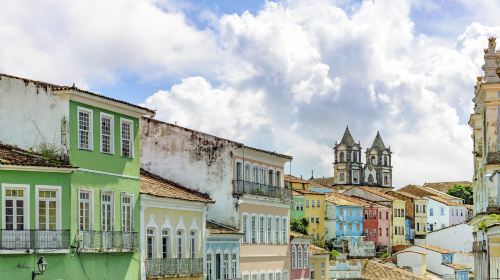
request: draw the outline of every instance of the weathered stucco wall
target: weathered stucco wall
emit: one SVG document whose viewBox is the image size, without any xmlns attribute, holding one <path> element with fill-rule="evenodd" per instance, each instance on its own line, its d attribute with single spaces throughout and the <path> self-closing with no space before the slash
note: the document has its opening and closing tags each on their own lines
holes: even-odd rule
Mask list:
<svg viewBox="0 0 500 280">
<path fill-rule="evenodd" d="M 41 143 L 45 142 L 61 148 L 62 139 L 61 136 L 63 119 L 68 120 L 68 112 L 69 110 L 68 101 L 52 94 L 51 88 L 44 85 L 15 78 L 0 76 L 0 141 L 4 143 L 18 146 L 27 149 L 36 149 Z M 65 141 L 67 144 L 67 137 Z"/>
<path fill-rule="evenodd" d="M 209 207 L 208 219 L 227 225 L 238 227 L 238 216 L 235 208 L 236 202 L 232 195 L 233 187 L 232 183 L 233 177 L 233 150 L 238 147 L 238 143 L 158 121 L 149 119 L 141 119 L 141 166 L 147 171 L 169 179 L 188 187 L 208 194 L 217 202 Z"/>
</svg>

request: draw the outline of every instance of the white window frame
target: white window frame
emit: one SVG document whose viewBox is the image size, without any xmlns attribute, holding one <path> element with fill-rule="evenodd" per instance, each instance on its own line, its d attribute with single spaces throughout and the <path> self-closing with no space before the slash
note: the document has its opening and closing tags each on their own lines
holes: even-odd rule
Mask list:
<svg viewBox="0 0 500 280">
<path fill-rule="evenodd" d="M 81 231 L 87 231 L 85 230 L 81 230 L 80 227 L 80 201 L 81 203 L 80 193 L 84 192 L 89 194 L 89 229 L 87 230 L 93 230 L 94 209 L 94 202 L 93 204 L 94 198 L 94 190 L 92 189 L 81 188 L 78 192 L 78 199 L 77 197 L 78 203 L 78 216 L 77 214 L 78 220 L 78 230 Z"/>
<path fill-rule="evenodd" d="M 192 258 L 196 258 L 198 255 L 198 244 L 197 239 L 198 235 L 198 231 L 194 229 L 191 229 L 189 232 L 189 257 Z"/>
<path fill-rule="evenodd" d="M 30 196 L 29 194 L 30 186 L 25 184 L 14 184 L 4 183 L 0 186 L 2 186 L 2 225 L 5 229 L 6 221 L 6 205 L 5 203 L 6 197 L 5 193 L 6 189 L 23 189 L 24 193 L 23 199 L 24 209 L 24 224 L 23 226 L 25 230 L 30 228 L 30 222 L 29 224 L 30 218 Z"/>
<path fill-rule="evenodd" d="M 93 151 L 93 110 L 88 108 L 78 106 L 77 109 L 77 139 L 78 143 L 77 145 L 78 149 L 85 150 Z M 80 112 L 84 112 L 89 114 L 89 147 L 85 148 L 81 146 L 80 131 Z"/>
<path fill-rule="evenodd" d="M 300 245 L 298 247 L 297 253 L 298 251 L 297 255 L 298 259 L 297 260 L 297 269 L 302 269 L 303 267 L 303 263 L 302 265 L 303 259 L 303 247 L 304 246 Z"/>
<path fill-rule="evenodd" d="M 166 254 L 166 258 L 170 258 L 172 254 L 172 250 L 171 245 L 172 232 L 170 228 L 163 227 L 162 229 L 161 227 L 161 257 L 164 258 L 163 253 L 164 255 L 163 244 L 163 240 L 166 236 L 167 240 L 167 243 L 166 241 L 167 247 L 165 252 Z M 167 234 L 164 233 L 166 232 Z"/>
<path fill-rule="evenodd" d="M 113 115 L 102 112 L 101 111 L 99 121 L 100 141 L 100 152 L 103 153 L 113 155 L 114 153 L 114 117 Z M 110 151 L 108 152 L 104 152 L 103 149 L 103 139 L 102 120 L 104 118 L 109 118 L 110 120 Z"/>
<path fill-rule="evenodd" d="M 273 217 L 271 216 L 267 216 L 266 219 L 266 238 L 267 244 L 273 244 L 273 233 L 272 229 L 273 221 Z"/>
<path fill-rule="evenodd" d="M 281 218 L 279 216 L 275 216 L 274 219 L 275 229 L 274 227 L 275 244 L 281 244 L 281 234 L 280 230 L 281 226 Z"/>
<path fill-rule="evenodd" d="M 135 212 L 134 205 L 134 194 L 132 193 L 128 193 L 122 192 L 120 196 L 120 200 L 121 224 L 121 228 L 122 232 L 133 232 L 135 228 L 134 223 L 134 210 Z M 124 225 L 123 213 L 124 215 L 123 207 L 123 198 L 125 197 L 129 197 L 131 202 L 130 201 L 131 212 L 130 210 L 131 220 L 130 231 L 126 231 Z"/>
<path fill-rule="evenodd" d="M 266 218 L 264 215 L 260 215 L 258 221 L 259 239 L 259 244 L 265 244 L 266 242 Z"/>
<path fill-rule="evenodd" d="M 259 224 L 259 219 L 257 215 L 256 214 L 252 214 L 250 218 L 250 244 L 258 244 L 259 238 L 258 233 L 259 229 L 258 226 L 259 228 L 258 222 Z M 253 225 L 252 220 L 255 219 L 255 228 L 254 230 Z M 254 240 L 255 238 L 255 242 Z"/>
<path fill-rule="evenodd" d="M 251 239 L 250 241 L 249 224 L 249 214 L 247 213 L 243 213 L 242 216 L 242 220 L 241 225 L 243 234 L 242 243 L 249 244 L 250 244 Z"/>
<path fill-rule="evenodd" d="M 125 118 L 120 118 L 120 155 L 123 157 L 133 159 L 134 157 L 134 134 L 135 136 L 134 129 L 134 124 L 133 120 Z M 123 128 L 122 124 L 124 123 L 129 123 L 130 125 L 130 156 L 124 156 L 123 153 L 123 136 L 122 132 Z"/>
<path fill-rule="evenodd" d="M 234 249 L 231 253 L 230 277 L 233 279 L 239 278 L 238 275 L 238 265 L 239 253 L 235 250 Z"/>
<path fill-rule="evenodd" d="M 157 236 L 156 232 L 157 228 L 155 227 L 146 227 L 146 249 L 145 256 L 147 260 L 148 258 L 148 251 L 149 253 L 148 246 L 148 238 L 151 237 L 152 237 L 151 255 L 151 259 L 153 259 L 157 257 L 157 246 L 156 242 Z M 152 230 L 153 232 L 151 235 L 150 233 L 149 235 L 148 230 Z"/>
<path fill-rule="evenodd" d="M 100 196 L 100 204 L 99 202 L 100 210 L 100 227 L 101 231 L 105 231 L 103 228 L 103 213 L 102 208 L 103 204 L 104 204 L 102 199 L 103 195 L 110 195 L 111 198 L 110 205 L 111 203 L 110 208 L 111 211 L 110 216 L 110 223 L 111 228 L 108 230 L 106 231 L 113 231 L 114 229 L 114 219 L 115 211 L 114 207 L 115 205 L 115 201 L 114 192 L 110 191 L 101 191 Z M 107 204 L 109 203 L 104 203 Z"/>
<path fill-rule="evenodd" d="M 38 216 L 39 210 L 39 191 L 44 190 L 52 191 L 56 191 L 56 200 L 55 198 L 56 204 L 56 230 L 61 230 L 62 228 L 62 214 L 61 193 L 61 186 L 39 185 L 35 185 L 35 207 L 36 225 L 36 229 L 39 229 L 39 214 Z"/>
<path fill-rule="evenodd" d="M 309 265 L 308 260 L 308 253 L 309 255 L 308 245 L 306 245 L 305 247 L 304 245 L 303 258 L 303 264 L 302 268 L 305 269 L 307 269 Z"/>
<path fill-rule="evenodd" d="M 288 218 L 286 217 L 282 217 L 281 224 L 282 243 L 284 244 L 288 244 Z M 285 225 L 285 227 L 282 226 Z"/>
<path fill-rule="evenodd" d="M 184 236 L 185 230 L 181 228 L 177 228 L 179 229 L 176 229 L 175 242 L 176 240 L 175 245 L 176 253 L 175 258 L 178 259 L 182 258 L 185 256 L 185 252 L 182 251 L 185 251 Z M 179 251 L 179 244 L 182 245 L 180 247 L 181 247 Z M 180 237 L 179 235 L 179 230 L 181 233 Z M 179 243 L 179 239 L 181 242 Z"/>
<path fill-rule="evenodd" d="M 207 275 L 206 280 L 212 280 L 213 278 L 213 270 L 214 272 L 213 265 L 214 261 L 212 260 L 214 259 L 213 256 L 212 251 L 209 250 L 206 254 L 206 271 Z M 209 258 L 210 256 L 210 260 Z"/>
<path fill-rule="evenodd" d="M 292 268 L 293 270 L 297 269 L 297 249 L 295 245 L 292 245 Z"/>
</svg>

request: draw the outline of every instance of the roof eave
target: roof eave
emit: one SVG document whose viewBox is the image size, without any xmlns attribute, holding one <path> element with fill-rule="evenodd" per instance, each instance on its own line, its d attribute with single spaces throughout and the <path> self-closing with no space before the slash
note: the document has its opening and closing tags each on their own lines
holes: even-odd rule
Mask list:
<svg viewBox="0 0 500 280">
<path fill-rule="evenodd" d="M 44 172 L 65 173 L 70 173 L 78 169 L 77 167 L 56 167 L 38 166 L 16 165 L 4 165 L 0 164 L 0 170 L 17 171 L 29 171 Z"/>
</svg>

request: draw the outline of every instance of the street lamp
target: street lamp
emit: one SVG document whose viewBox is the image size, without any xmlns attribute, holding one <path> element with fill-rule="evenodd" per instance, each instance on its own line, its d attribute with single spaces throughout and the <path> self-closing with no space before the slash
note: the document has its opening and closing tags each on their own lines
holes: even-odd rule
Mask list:
<svg viewBox="0 0 500 280">
<path fill-rule="evenodd" d="M 42 275 L 46 269 L 46 268 L 48 264 L 45 258 L 42 255 L 38 261 L 37 263 L 39 272 L 33 271 L 32 274 L 32 280 L 34 280 L 35 279 L 37 275 Z"/>
</svg>

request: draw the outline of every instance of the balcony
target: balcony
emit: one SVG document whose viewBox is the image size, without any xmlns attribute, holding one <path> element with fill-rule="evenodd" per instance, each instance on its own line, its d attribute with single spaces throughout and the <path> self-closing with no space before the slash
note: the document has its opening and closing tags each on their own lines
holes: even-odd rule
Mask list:
<svg viewBox="0 0 500 280">
<path fill-rule="evenodd" d="M 273 198 L 279 199 L 285 201 L 292 201 L 292 194 L 291 190 L 285 189 L 280 187 L 257 183 L 240 180 L 233 180 L 233 190 L 235 194 L 241 195 L 245 194 Z"/>
<path fill-rule="evenodd" d="M 78 234 L 78 250 L 82 252 L 127 252 L 136 251 L 138 247 L 138 236 L 137 232 L 106 231 L 80 231 Z"/>
<path fill-rule="evenodd" d="M 199 275 L 203 274 L 203 258 L 165 258 L 167 259 L 159 258 L 145 260 L 146 274 L 147 277 L 161 277 L 165 276 L 186 275 Z"/>
<path fill-rule="evenodd" d="M 480 253 L 488 251 L 487 250 L 486 241 L 474 241 L 472 245 L 472 251 L 475 252 L 480 252 Z"/>
<path fill-rule="evenodd" d="M 23 250 L 27 251 L 32 250 L 48 250 L 69 249 L 70 245 L 70 239 L 69 230 L 0 230 L 0 250 Z"/>
</svg>

